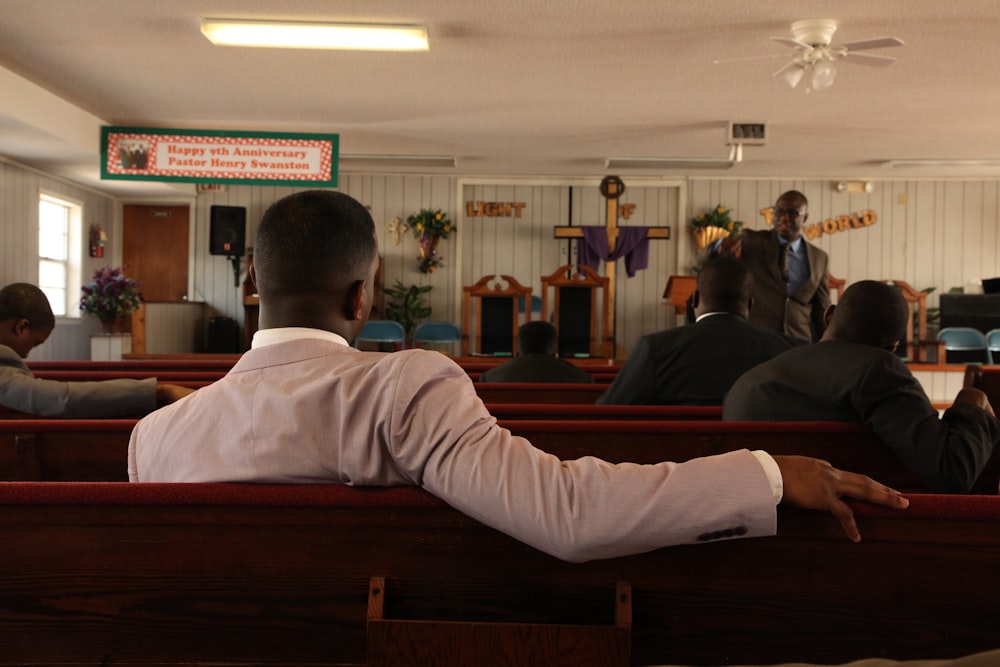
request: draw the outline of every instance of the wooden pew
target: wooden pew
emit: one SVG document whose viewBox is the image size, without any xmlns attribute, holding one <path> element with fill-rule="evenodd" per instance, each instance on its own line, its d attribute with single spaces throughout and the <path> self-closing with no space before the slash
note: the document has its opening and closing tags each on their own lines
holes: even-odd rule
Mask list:
<svg viewBox="0 0 1000 667">
<path fill-rule="evenodd" d="M 187 359 L 128 359 L 117 361 L 63 360 L 29 360 L 25 363 L 33 372 L 46 371 L 88 371 L 92 370 L 133 372 L 142 371 L 158 372 L 163 371 L 179 371 L 226 372 L 232 368 L 239 356 L 234 354 L 231 358 Z"/>
<path fill-rule="evenodd" d="M 589 404 L 593 405 L 609 386 L 603 383 L 585 384 L 557 383 L 492 383 L 474 382 L 476 393 L 485 403 L 524 403 Z"/>
<path fill-rule="evenodd" d="M 127 450 L 130 435 L 137 419 L 62 420 L 58 419 L 0 419 L 0 481 L 16 480 L 65 481 L 128 481 L 127 468 Z"/>
<path fill-rule="evenodd" d="M 800 454 L 828 460 L 836 467 L 865 474 L 902 491 L 927 491 L 926 487 L 863 425 L 840 422 L 758 422 L 614 420 L 501 420 L 498 424 L 531 441 L 533 445 L 566 461 L 592 455 L 613 462 L 653 463 L 668 460 L 677 462 L 743 448 L 763 449 L 773 454 Z M 126 461 L 129 436 L 136 420 L 0 420 L 0 480 L 41 481 L 127 481 Z M 1000 452 L 994 454 L 975 486 L 975 493 L 996 494 L 1000 477 Z"/>
<path fill-rule="evenodd" d="M 33 372 L 36 378 L 60 381 L 101 381 L 119 379 L 139 379 L 156 378 L 159 382 L 170 383 L 192 382 L 205 383 L 213 382 L 224 376 L 225 372 L 221 371 L 164 371 L 142 370 L 129 371 L 125 370 L 48 370 Z"/>
<path fill-rule="evenodd" d="M 576 564 L 559 561 L 476 522 L 415 488 L 369 489 L 327 485 L 12 483 L 0 486 L 0 664 L 188 665 L 192 664 L 377 665 L 399 654 L 437 658 L 436 664 L 604 665 L 596 656 L 605 646 L 552 645 L 550 633 L 529 631 L 558 624 L 599 628 L 616 624 L 615 592 L 631 589 L 630 664 L 767 664 L 798 660 L 828 664 L 875 656 L 899 659 L 956 657 L 996 648 L 1000 630 L 995 597 L 1000 583 L 1000 497 L 913 495 L 909 510 L 894 511 L 853 503 L 863 540 L 849 543 L 833 516 L 780 507 L 778 536 L 667 548 L 641 555 Z M 447 642 L 426 634 L 422 646 L 405 645 L 394 640 L 427 623 L 439 628 L 443 620 L 452 622 Z M 517 645 L 475 643 L 481 629 L 503 623 L 524 639 Z M 382 577 L 385 625 L 368 624 L 373 578 Z M 472 653 L 476 663 L 449 663 L 447 658 Z M 508 651 L 516 651 L 521 659 L 510 663 Z"/>
<path fill-rule="evenodd" d="M 492 415 L 502 420 L 515 419 L 526 420 L 607 420 L 721 420 L 722 406 L 629 405 L 601 405 L 565 404 L 487 403 L 486 406 Z"/>
</svg>

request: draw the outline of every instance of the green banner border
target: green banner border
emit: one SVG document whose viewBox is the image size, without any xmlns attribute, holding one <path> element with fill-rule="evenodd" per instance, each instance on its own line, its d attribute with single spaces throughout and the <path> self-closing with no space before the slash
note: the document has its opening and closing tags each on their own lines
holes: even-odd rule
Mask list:
<svg viewBox="0 0 1000 667">
<path fill-rule="evenodd" d="M 180 129 L 113 126 L 102 126 L 101 131 L 101 180 L 111 180 L 235 184 L 258 185 L 308 185 L 318 187 L 338 187 L 339 154 L 339 134 L 319 134 L 307 133 Z M 131 133 L 161 135 L 219 137 L 232 137 L 278 139 L 296 139 L 330 141 L 332 150 L 329 180 L 262 179 L 258 178 L 220 178 L 121 174 L 114 174 L 107 171 L 108 158 L 107 151 L 110 134 L 130 134 Z"/>
</svg>

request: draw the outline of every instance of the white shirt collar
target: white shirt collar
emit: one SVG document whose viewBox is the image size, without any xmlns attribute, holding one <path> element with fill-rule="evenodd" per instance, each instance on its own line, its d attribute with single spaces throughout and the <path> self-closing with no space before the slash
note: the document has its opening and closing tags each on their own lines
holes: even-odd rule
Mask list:
<svg viewBox="0 0 1000 667">
<path fill-rule="evenodd" d="M 303 339 L 318 339 L 325 340 L 349 347 L 348 341 L 338 334 L 324 330 L 302 327 L 284 327 L 259 330 L 254 334 L 251 345 L 253 349 L 269 345 Z"/>
<path fill-rule="evenodd" d="M 695 322 L 698 322 L 706 318 L 717 315 L 728 315 L 732 314 L 724 311 L 717 311 L 713 312 L 705 313 L 696 318 Z"/>
<path fill-rule="evenodd" d="M 798 253 L 801 247 L 801 245 L 804 237 L 800 236 L 796 240 L 790 243 L 790 251 L 793 253 Z M 784 237 L 779 236 L 779 245 L 784 245 L 789 242 L 783 238 Z"/>
</svg>

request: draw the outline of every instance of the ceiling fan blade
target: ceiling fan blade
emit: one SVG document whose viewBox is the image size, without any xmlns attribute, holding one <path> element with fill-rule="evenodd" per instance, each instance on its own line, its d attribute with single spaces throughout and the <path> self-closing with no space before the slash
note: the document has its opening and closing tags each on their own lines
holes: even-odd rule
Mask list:
<svg viewBox="0 0 1000 667">
<path fill-rule="evenodd" d="M 777 70 L 772 76 L 777 77 L 783 74 L 787 70 L 792 67 L 796 66 L 800 64 L 798 60 L 792 60 Z"/>
<path fill-rule="evenodd" d="M 812 49 L 812 46 L 806 43 L 796 39 L 784 37 L 772 37 L 769 39 L 794 48 Z"/>
<path fill-rule="evenodd" d="M 734 58 L 713 60 L 712 64 L 714 65 L 731 63 L 736 62 L 742 62 L 766 59 L 772 59 L 780 57 L 788 57 L 788 53 L 783 53 L 779 54 L 740 57 Z"/>
<path fill-rule="evenodd" d="M 879 67 L 883 67 L 891 65 L 896 62 L 896 58 L 885 56 L 849 52 L 842 58 L 848 63 Z"/>
<path fill-rule="evenodd" d="M 903 41 L 895 37 L 882 37 L 872 39 L 840 44 L 838 46 L 852 51 L 901 46 L 905 45 Z"/>
</svg>

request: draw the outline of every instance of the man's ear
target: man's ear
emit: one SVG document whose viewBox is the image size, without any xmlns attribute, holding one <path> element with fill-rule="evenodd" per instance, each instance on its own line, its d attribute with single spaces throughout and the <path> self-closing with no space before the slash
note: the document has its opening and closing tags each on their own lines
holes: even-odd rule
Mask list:
<svg viewBox="0 0 1000 667">
<path fill-rule="evenodd" d="M 256 276 L 255 265 L 252 260 L 251 261 L 248 267 L 248 275 L 256 291 L 258 289 Z"/>
<path fill-rule="evenodd" d="M 25 333 L 30 329 L 30 321 L 25 318 L 21 318 L 14 321 L 13 326 L 13 333 L 17 336 L 23 335 Z"/>
<path fill-rule="evenodd" d="M 700 296 L 700 292 L 696 289 L 691 295 L 691 304 L 692 308 L 698 308 L 701 299 Z"/>
<path fill-rule="evenodd" d="M 365 320 L 371 305 L 367 303 L 366 294 L 366 287 L 367 281 L 363 280 L 357 280 L 352 284 L 346 296 L 345 305 L 347 309 L 345 316 L 347 320 Z"/>
<path fill-rule="evenodd" d="M 824 312 L 823 320 L 825 328 L 829 328 L 836 306 L 835 304 L 830 304 Z"/>
<path fill-rule="evenodd" d="M 752 295 L 748 298 L 747 305 L 747 313 L 751 312 L 755 304 L 755 299 Z"/>
</svg>

